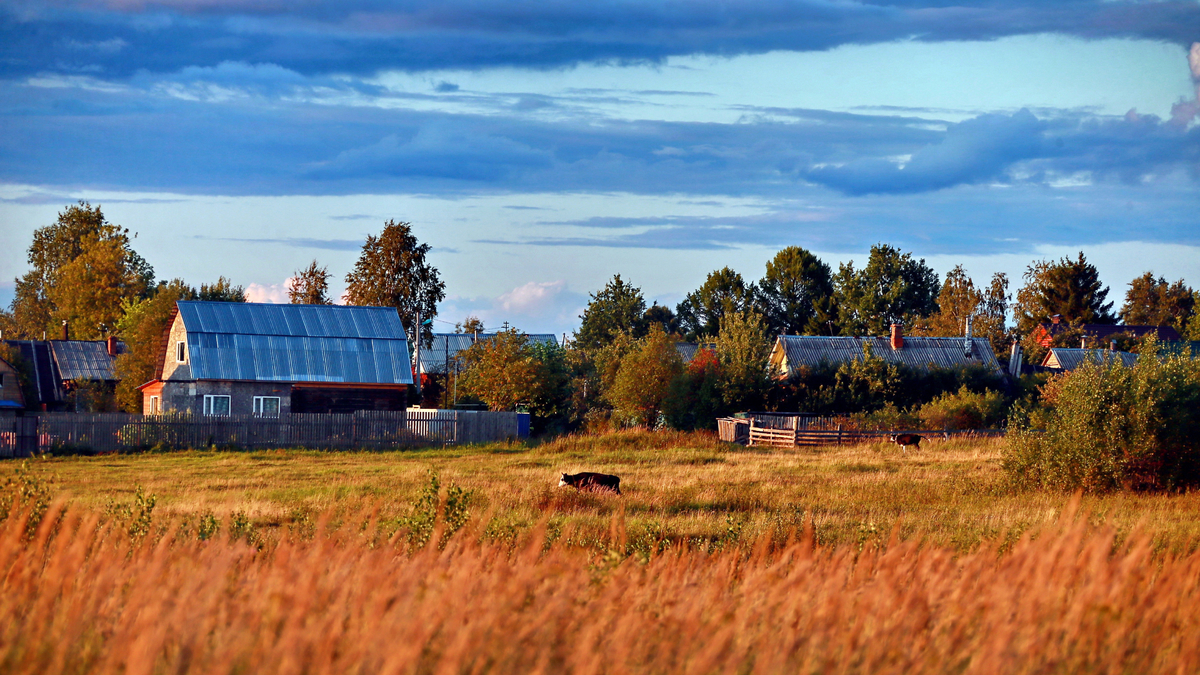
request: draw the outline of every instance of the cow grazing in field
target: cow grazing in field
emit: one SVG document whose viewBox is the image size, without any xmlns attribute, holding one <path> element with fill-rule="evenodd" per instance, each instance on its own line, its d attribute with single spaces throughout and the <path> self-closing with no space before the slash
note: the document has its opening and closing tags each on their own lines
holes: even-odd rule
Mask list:
<svg viewBox="0 0 1200 675">
<path fill-rule="evenodd" d="M 562 473 L 559 486 L 571 486 L 583 491 L 611 491 L 620 495 L 620 478 L 617 476 L 591 472 L 583 472 L 576 474 Z"/>
<path fill-rule="evenodd" d="M 902 448 L 902 452 L 906 452 L 907 446 L 911 445 L 919 449 L 919 446 L 922 436 L 915 434 L 899 434 L 890 436 L 890 441 L 897 444 Z"/>
</svg>

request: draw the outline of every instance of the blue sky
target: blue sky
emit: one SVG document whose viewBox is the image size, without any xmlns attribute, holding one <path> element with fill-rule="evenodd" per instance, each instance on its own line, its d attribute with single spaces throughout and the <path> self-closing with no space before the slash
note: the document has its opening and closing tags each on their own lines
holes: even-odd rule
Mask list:
<svg viewBox="0 0 1200 675">
<path fill-rule="evenodd" d="M 756 280 L 775 250 L 795 243 L 832 263 L 863 259 L 872 243 L 888 242 L 925 259 L 942 274 L 960 262 L 979 282 L 1002 270 L 1015 280 L 1032 260 L 1086 252 L 1119 302 L 1128 281 L 1145 271 L 1200 284 L 1200 21 L 1198 2 L 1043 2 L 843 1 L 649 2 L 375 1 L 281 3 L 261 0 L 0 0 L 0 302 L 8 303 L 32 232 L 77 198 L 101 204 L 110 219 L 138 233 L 135 245 L 163 278 L 180 276 L 195 284 L 228 275 L 259 299 L 280 299 L 286 277 L 315 258 L 334 272 L 338 292 L 364 238 L 388 219 L 411 221 L 443 274 L 449 296 L 439 318 L 452 323 L 471 313 L 534 331 L 572 331 L 586 298 L 616 272 L 643 288 L 649 299 L 673 305 L 711 270 L 727 265 Z"/>
</svg>

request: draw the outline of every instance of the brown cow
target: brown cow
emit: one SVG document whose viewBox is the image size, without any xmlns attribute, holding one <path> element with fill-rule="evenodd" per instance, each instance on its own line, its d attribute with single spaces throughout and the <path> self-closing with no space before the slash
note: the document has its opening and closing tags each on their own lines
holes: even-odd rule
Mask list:
<svg viewBox="0 0 1200 675">
<path fill-rule="evenodd" d="M 582 491 L 612 491 L 620 495 L 620 478 L 616 476 L 590 472 L 583 472 L 576 474 L 563 473 L 558 487 L 571 486 Z"/>
<path fill-rule="evenodd" d="M 902 448 L 902 452 L 906 452 L 907 446 L 911 445 L 919 449 L 919 446 L 922 436 L 915 434 L 899 434 L 890 436 L 890 441 L 897 444 Z"/>
</svg>

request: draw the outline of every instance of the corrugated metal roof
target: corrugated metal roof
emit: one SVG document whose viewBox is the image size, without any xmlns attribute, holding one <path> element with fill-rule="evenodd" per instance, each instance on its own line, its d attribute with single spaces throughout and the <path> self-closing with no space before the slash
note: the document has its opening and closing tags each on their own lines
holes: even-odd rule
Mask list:
<svg viewBox="0 0 1200 675">
<path fill-rule="evenodd" d="M 790 336 L 779 336 L 771 362 L 779 361 L 778 350 L 783 348 L 789 373 L 801 366 L 816 367 L 824 363 L 832 365 L 863 359 L 866 349 L 870 349 L 872 354 L 887 362 L 900 364 L 919 369 L 982 366 L 999 371 L 999 366 L 988 340 L 984 338 L 971 338 L 971 356 L 967 355 L 962 337 L 929 337 L 905 336 L 902 349 L 892 350 L 889 337 L 858 337 Z"/>
<path fill-rule="evenodd" d="M 715 351 L 716 346 L 715 343 L 707 343 L 677 342 L 675 345 L 677 351 L 685 364 L 690 363 L 701 349 L 709 349 Z"/>
<path fill-rule="evenodd" d="M 285 305 L 182 301 L 177 304 L 186 329 L 192 376 L 196 379 L 375 384 L 409 384 L 413 383 L 408 343 L 395 308 L 322 305 Z"/>
<path fill-rule="evenodd" d="M 1085 362 L 1104 364 L 1111 362 L 1118 362 L 1125 366 L 1131 367 L 1137 363 L 1138 355 L 1126 352 L 1103 349 L 1052 348 L 1043 365 L 1069 371 L 1076 369 Z"/>
<path fill-rule="evenodd" d="M 37 393 L 37 405 L 52 405 L 62 401 L 61 382 L 49 345 L 47 341 L 17 340 L 5 340 L 6 344 L 18 350 L 23 360 L 27 362 L 33 374 L 34 389 Z"/>
<path fill-rule="evenodd" d="M 470 348 L 477 340 L 482 341 L 489 340 L 495 337 L 497 333 L 468 333 L 464 334 L 456 333 L 435 333 L 431 346 L 422 345 L 420 359 L 421 372 L 429 374 L 439 374 L 447 372 L 447 364 L 450 363 L 453 371 L 453 363 L 459 352 Z M 558 337 L 553 334 L 525 334 L 531 342 L 549 343 L 558 344 Z"/>
<path fill-rule="evenodd" d="M 107 345 L 105 341 L 71 341 L 51 341 L 49 344 L 61 377 L 64 381 L 77 379 L 88 380 L 114 381 L 118 379 L 115 373 L 114 358 L 108 354 Z M 118 354 L 126 351 L 123 343 L 118 342 Z"/>
</svg>

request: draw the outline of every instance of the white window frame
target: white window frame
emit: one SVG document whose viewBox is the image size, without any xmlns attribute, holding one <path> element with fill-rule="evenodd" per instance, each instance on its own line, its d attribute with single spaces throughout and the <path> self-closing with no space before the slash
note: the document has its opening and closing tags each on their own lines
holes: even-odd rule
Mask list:
<svg viewBox="0 0 1200 675">
<path fill-rule="evenodd" d="M 149 414 L 157 414 L 161 412 L 160 407 L 160 396 L 150 396 Z"/>
<path fill-rule="evenodd" d="M 231 413 L 231 396 L 227 395 L 204 395 L 203 404 L 203 412 L 204 416 L 229 416 Z M 222 399 L 224 400 L 224 412 L 214 412 L 217 408 L 217 402 Z"/>
<path fill-rule="evenodd" d="M 186 363 L 186 355 L 187 357 L 186 342 L 184 341 L 178 341 L 176 345 L 176 357 L 177 363 Z"/>
<path fill-rule="evenodd" d="M 253 414 L 259 417 L 278 418 L 280 414 L 281 402 L 281 397 L 277 396 L 255 396 L 253 399 Z M 268 414 L 265 410 L 266 404 L 269 400 L 274 402 L 274 409 L 273 414 Z"/>
</svg>

